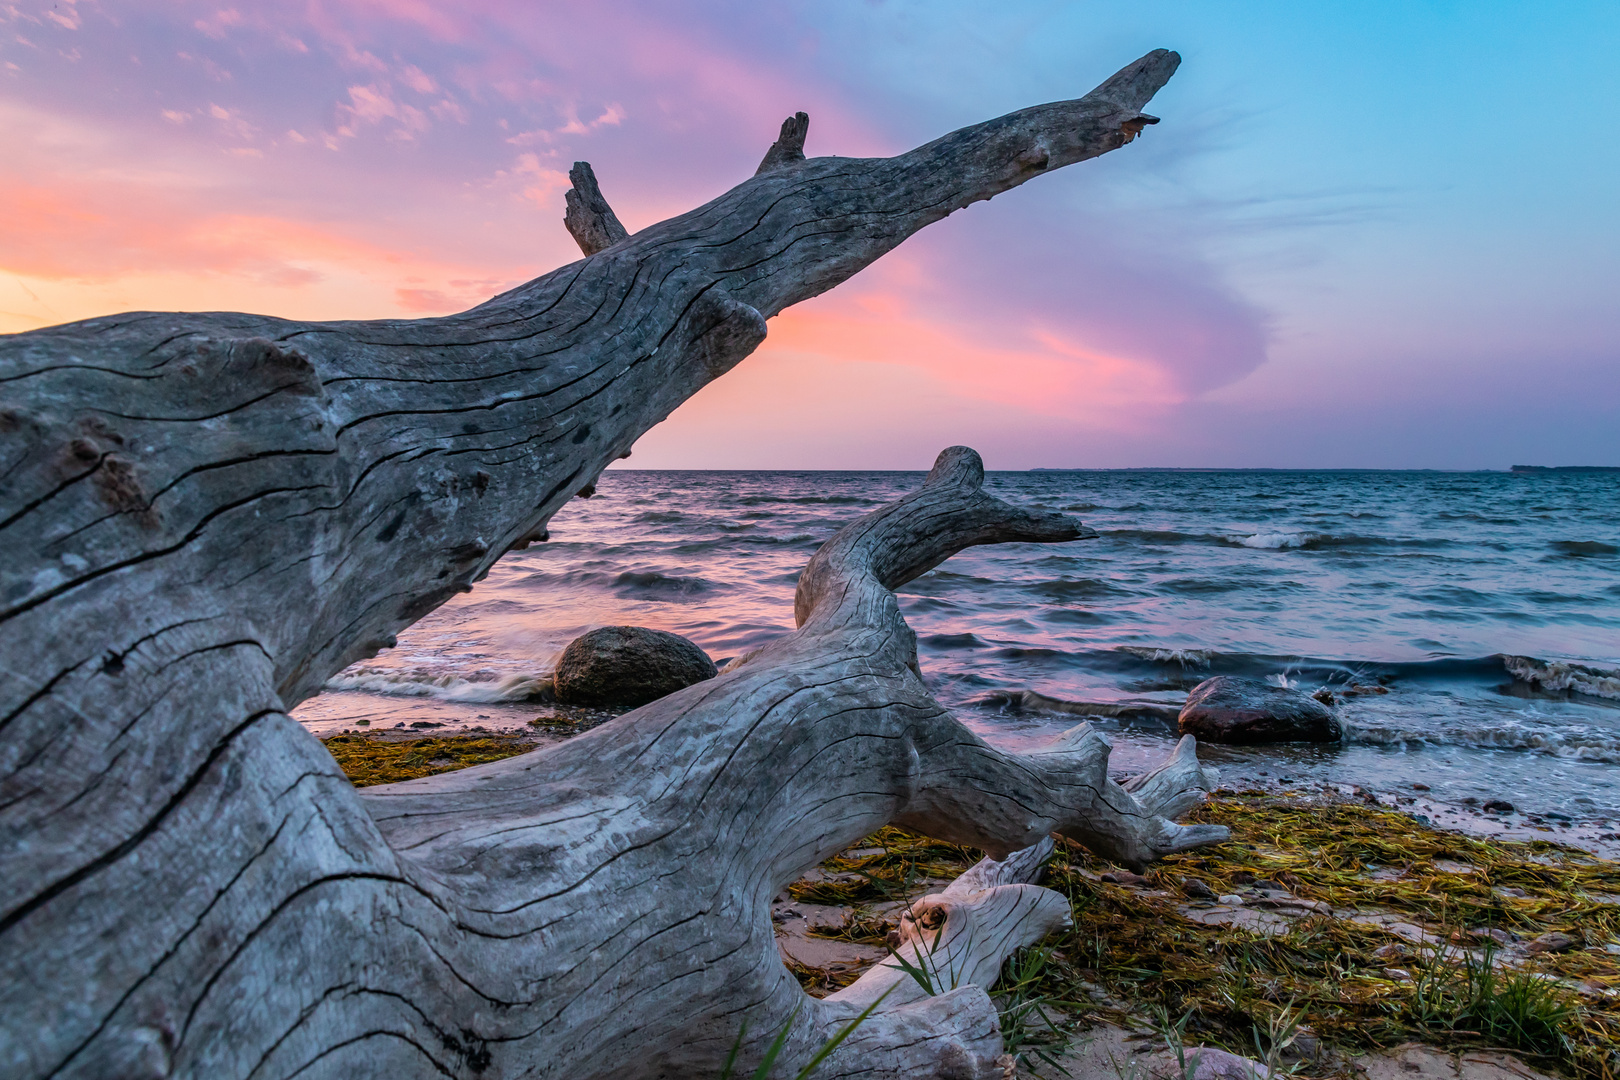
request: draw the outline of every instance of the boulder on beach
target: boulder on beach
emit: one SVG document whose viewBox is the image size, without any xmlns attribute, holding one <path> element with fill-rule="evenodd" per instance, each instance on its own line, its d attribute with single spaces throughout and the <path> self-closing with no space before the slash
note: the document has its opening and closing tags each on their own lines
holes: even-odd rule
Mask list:
<svg viewBox="0 0 1620 1080">
<path fill-rule="evenodd" d="M 637 626 L 609 626 L 595 629 L 575 639 L 566 647 L 558 661 L 554 678 L 556 699 L 564 704 L 640 706 L 695 683 L 716 677 L 716 665 L 696 644 L 679 635 Z"/>
<path fill-rule="evenodd" d="M 1232 744 L 1252 744 L 1286 742 L 1332 742 L 1342 739 L 1342 728 L 1333 711 L 1308 694 L 1252 679 L 1218 675 L 1195 686 L 1178 717 L 1179 730 L 1202 741 Z"/>
</svg>

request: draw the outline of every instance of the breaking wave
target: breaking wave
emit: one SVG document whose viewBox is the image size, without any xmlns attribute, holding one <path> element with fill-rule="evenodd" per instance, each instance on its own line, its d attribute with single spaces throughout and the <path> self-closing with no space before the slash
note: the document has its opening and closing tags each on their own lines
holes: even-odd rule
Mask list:
<svg viewBox="0 0 1620 1080">
<path fill-rule="evenodd" d="M 1195 649 L 1169 649 L 1123 646 L 1118 651 L 1155 663 L 1173 663 L 1188 667 L 1206 668 L 1210 666 L 1211 660 L 1217 654 L 1209 650 Z"/>
<path fill-rule="evenodd" d="M 1227 539 L 1226 542 L 1253 549 L 1272 550 L 1300 549 L 1305 550 L 1321 550 L 1337 548 L 1434 547 L 1447 545 L 1451 542 L 1442 538 L 1392 538 L 1362 535 L 1353 533 L 1343 534 L 1318 533 L 1294 530 L 1278 530 Z"/>
<path fill-rule="evenodd" d="M 1291 532 L 1267 532 L 1245 537 L 1238 541 L 1244 547 L 1273 550 L 1304 547 L 1315 538 L 1314 534 Z"/>
<path fill-rule="evenodd" d="M 399 697 L 422 697 L 454 702 L 498 704 L 544 700 L 551 692 L 552 672 L 521 673 L 499 678 L 465 678 L 450 674 L 437 674 L 427 671 L 357 667 L 344 670 L 327 681 L 323 689 L 331 691 L 357 691 Z"/>
<path fill-rule="evenodd" d="M 1133 529 L 1114 529 L 1101 532 L 1106 538 L 1148 545 L 1206 544 L 1229 547 L 1241 547 L 1260 550 L 1321 550 L 1341 548 L 1430 548 L 1450 545 L 1454 542 L 1445 538 L 1392 538 L 1350 533 L 1325 533 L 1294 529 L 1279 529 L 1248 534 L 1236 533 L 1200 533 L 1175 530 Z"/>
<path fill-rule="evenodd" d="M 1620 669 L 1606 669 L 1573 662 L 1547 661 L 1521 656 L 1505 655 L 1500 658 L 1505 668 L 1517 680 L 1541 689 L 1554 692 L 1570 692 L 1592 697 L 1620 701 Z"/>
<path fill-rule="evenodd" d="M 1543 729 L 1516 723 L 1485 725 L 1473 728 L 1409 728 L 1398 726 L 1359 725 L 1352 722 L 1345 725 L 1348 741 L 1368 745 L 1391 746 L 1454 746 L 1534 752 L 1580 762 L 1620 764 L 1620 738 L 1612 733 L 1579 728 Z"/>
</svg>

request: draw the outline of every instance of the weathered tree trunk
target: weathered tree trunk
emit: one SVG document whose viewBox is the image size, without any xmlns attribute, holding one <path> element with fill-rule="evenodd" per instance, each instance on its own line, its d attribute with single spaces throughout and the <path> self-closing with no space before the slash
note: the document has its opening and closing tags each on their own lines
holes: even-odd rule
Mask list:
<svg viewBox="0 0 1620 1080">
<path fill-rule="evenodd" d="M 568 224 L 589 256 L 465 313 L 444 319 L 310 324 L 240 314 L 127 314 L 0 339 L 0 986 L 0 1073 L 8 1077 L 605 1076 L 711 1073 L 748 1019 L 750 1053 L 792 1017 L 788 1059 L 803 1060 L 860 995 L 808 1003 L 778 959 L 766 910 L 772 894 L 806 868 L 890 820 L 1003 855 L 1059 830 L 1132 865 L 1218 835 L 1164 820 L 1201 782 L 1189 753 L 1134 797 L 1106 779 L 1106 743 L 1083 729 L 1028 758 L 997 753 L 950 719 L 927 694 L 890 589 L 972 543 L 1078 538 L 1077 522 L 1015 510 L 981 494 L 976 454 L 947 451 L 922 491 L 843 530 L 807 567 L 797 601 L 802 628 L 735 670 L 548 750 L 464 772 L 356 793 L 325 750 L 285 715 L 345 665 L 393 643 L 392 635 L 473 582 L 683 400 L 759 345 L 767 316 L 840 282 L 926 224 L 1042 172 L 1122 146 L 1148 121 L 1139 111 L 1178 63 L 1156 51 L 1080 100 L 1025 109 L 888 160 L 802 159 L 803 122 L 793 121 L 753 178 L 706 206 L 628 237 L 582 168 Z M 898 991 L 829 1063 L 824 1075 L 899 1075 L 924 1060 L 972 1076 L 1000 1045 L 982 989 L 908 1002 Z M 1039 917 L 994 916 L 1012 942 L 1052 922 L 1050 902 L 1031 901 Z M 951 901 L 962 911 L 1000 911 L 1010 893 L 984 888 Z"/>
</svg>

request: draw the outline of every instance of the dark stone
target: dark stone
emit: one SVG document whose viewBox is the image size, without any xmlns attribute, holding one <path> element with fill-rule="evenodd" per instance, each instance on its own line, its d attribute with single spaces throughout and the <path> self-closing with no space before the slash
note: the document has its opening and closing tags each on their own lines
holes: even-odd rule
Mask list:
<svg viewBox="0 0 1620 1080">
<path fill-rule="evenodd" d="M 1575 947 L 1582 942 L 1568 933 L 1553 931 L 1538 936 L 1525 945 L 1524 951 L 1531 954 L 1553 953 L 1566 951 Z"/>
<path fill-rule="evenodd" d="M 1341 740 L 1344 731 L 1333 711 L 1307 694 L 1256 680 L 1217 675 L 1193 688 L 1178 718 L 1179 731 L 1209 742 L 1240 744 L 1287 742 L 1332 742 Z"/>
<path fill-rule="evenodd" d="M 1216 900 L 1217 894 L 1207 884 L 1198 879 L 1188 878 L 1182 881 L 1181 886 L 1183 894 L 1190 898 L 1197 900 Z"/>
<path fill-rule="evenodd" d="M 556 699 L 564 704 L 640 706 L 698 682 L 716 677 L 717 668 L 709 657 L 689 639 L 671 633 L 633 626 L 609 626 L 590 631 L 567 645 L 558 662 L 554 679 Z"/>
<path fill-rule="evenodd" d="M 1486 812 L 1493 813 L 1510 813 L 1514 812 L 1515 808 L 1513 804 L 1505 800 L 1499 799 L 1492 799 L 1484 803 L 1483 808 Z"/>
<path fill-rule="evenodd" d="M 1100 877 L 1101 881 L 1115 884 L 1119 884 L 1134 887 L 1142 887 L 1150 883 L 1146 877 L 1127 870 L 1117 870 L 1111 872 L 1103 873 Z"/>
</svg>

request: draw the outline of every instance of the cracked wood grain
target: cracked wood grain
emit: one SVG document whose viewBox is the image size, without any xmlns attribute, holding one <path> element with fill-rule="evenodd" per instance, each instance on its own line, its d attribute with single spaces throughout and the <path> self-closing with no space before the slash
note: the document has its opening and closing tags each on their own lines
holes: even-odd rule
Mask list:
<svg viewBox="0 0 1620 1080">
<path fill-rule="evenodd" d="M 850 1006 L 806 1001 L 776 955 L 766 907 L 783 882 L 890 820 L 1006 855 L 1056 830 L 1132 864 L 1214 837 L 1166 820 L 1203 782 L 1186 760 L 1134 795 L 1106 778 L 1106 744 L 1084 731 L 1026 758 L 1003 755 L 966 732 L 928 696 L 891 588 L 972 543 L 1074 540 L 1083 526 L 1003 505 L 981 492 L 976 454 L 950 450 L 920 492 L 842 531 L 807 569 L 796 604 L 802 627 L 732 671 L 546 751 L 426 781 L 355 792 L 320 745 L 285 715 L 346 665 L 392 645 L 399 630 L 477 582 L 507 549 L 544 537 L 546 521 L 673 408 L 756 349 L 777 311 L 835 286 L 931 222 L 1050 170 L 1124 146 L 1151 120 L 1140 111 L 1179 62 L 1162 50 L 1133 63 L 1084 98 L 1034 107 L 958 131 L 894 159 L 803 158 L 806 121 L 793 118 L 757 175 L 696 210 L 628 235 L 582 166 L 568 219 L 587 256 L 461 314 L 438 319 L 311 323 L 234 313 L 126 313 L 0 339 L 0 1071 L 7 1077 L 710 1076 L 748 1018 L 750 1055 L 793 1016 L 789 1057 L 800 1061 Z M 981 990 L 887 1007 L 823 1075 L 901 1076 L 927 1060 L 976 1071 L 1000 1040 Z"/>
</svg>

